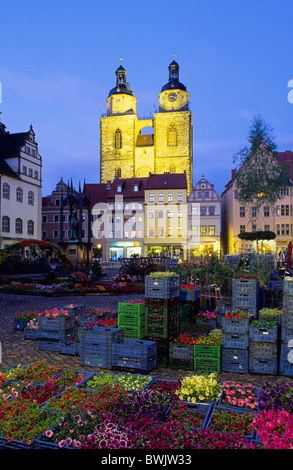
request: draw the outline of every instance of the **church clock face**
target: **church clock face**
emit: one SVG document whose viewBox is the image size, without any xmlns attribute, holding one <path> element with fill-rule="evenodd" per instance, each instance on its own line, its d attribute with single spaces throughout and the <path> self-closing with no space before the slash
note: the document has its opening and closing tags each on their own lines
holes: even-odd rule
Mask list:
<svg viewBox="0 0 293 470">
<path fill-rule="evenodd" d="M 168 99 L 171 103 L 172 102 L 176 101 L 177 97 L 177 94 L 175 92 L 171 92 L 170 94 L 169 92 Z"/>
</svg>

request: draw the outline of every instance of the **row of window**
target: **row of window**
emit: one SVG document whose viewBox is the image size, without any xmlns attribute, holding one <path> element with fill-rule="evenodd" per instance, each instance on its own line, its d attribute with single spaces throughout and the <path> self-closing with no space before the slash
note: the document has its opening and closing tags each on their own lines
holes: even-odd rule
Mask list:
<svg viewBox="0 0 293 470">
<path fill-rule="evenodd" d="M 26 175 L 30 177 L 35 177 L 33 178 L 38 179 L 39 175 L 38 171 L 36 170 L 32 171 L 34 170 L 31 168 L 27 168 L 27 166 L 23 165 L 22 168 L 22 174 L 25 175 Z"/>
<path fill-rule="evenodd" d="M 280 198 L 286 196 L 290 195 L 289 194 L 289 188 L 285 188 L 280 191 Z M 239 195 L 241 198 L 241 191 L 235 190 L 234 195 L 235 199 L 238 199 Z"/>
<path fill-rule="evenodd" d="M 58 239 L 59 237 L 59 230 L 53 230 L 53 238 Z M 42 237 L 45 241 L 48 237 L 48 232 L 46 231 L 42 231 Z M 67 235 L 64 229 L 63 233 L 63 237 L 64 237 L 68 236 L 66 237 L 70 238 L 70 230 L 67 231 Z M 82 229 L 82 238 L 85 238 L 85 231 L 86 230 Z"/>
<path fill-rule="evenodd" d="M 28 155 L 30 155 L 34 157 L 36 156 L 36 152 L 35 149 L 28 146 L 26 146 L 25 151 Z"/>
<path fill-rule="evenodd" d="M 175 124 L 171 124 L 168 126 L 166 138 L 167 138 L 167 145 L 170 146 L 177 146 L 178 144 L 178 133 Z M 114 134 L 114 148 L 117 149 L 122 149 L 122 131 L 119 129 L 117 129 Z"/>
<path fill-rule="evenodd" d="M 9 233 L 10 231 L 10 218 L 7 216 L 3 216 L 2 219 L 2 232 Z M 15 221 L 15 233 L 20 234 L 24 233 L 23 232 L 23 222 L 21 218 L 16 218 Z M 27 235 L 34 235 L 34 221 L 30 220 L 28 220 L 27 225 Z"/>
<path fill-rule="evenodd" d="M 200 227 L 198 226 L 193 226 L 192 229 L 192 236 L 215 236 L 215 226 L 213 225 L 208 226 L 202 225 Z"/>
<path fill-rule="evenodd" d="M 10 199 L 10 193 L 11 195 L 10 186 L 8 183 L 4 183 L 2 187 L 2 195 L 3 199 Z M 22 203 L 23 201 L 23 190 L 21 187 L 17 187 L 16 190 L 16 201 Z M 33 191 L 29 191 L 28 194 L 28 204 L 30 205 L 34 205 L 34 193 Z"/>
<path fill-rule="evenodd" d="M 166 202 L 172 202 L 174 201 L 174 197 L 173 193 L 168 193 Z M 181 192 L 180 191 L 177 195 L 177 201 L 179 202 L 183 201 L 183 193 Z M 159 193 L 158 196 L 158 202 L 164 202 L 164 193 Z M 155 195 L 154 193 L 150 193 L 149 196 L 149 202 L 155 202 Z"/>
<path fill-rule="evenodd" d="M 293 216 L 293 206 L 291 205 L 278 205 L 276 206 L 275 215 L 278 216 Z M 264 206 L 263 209 L 263 213 L 264 217 L 270 217 L 270 206 Z M 240 217 L 245 217 L 246 215 L 246 211 L 244 206 L 240 206 Z M 252 217 L 257 217 L 257 209 L 256 207 L 252 207 Z"/>
<path fill-rule="evenodd" d="M 289 235 L 293 236 L 293 224 L 276 224 L 276 234 L 279 235 Z M 246 228 L 245 225 L 240 225 L 240 233 L 244 233 L 246 231 L 245 228 Z M 264 225 L 264 230 L 266 231 L 270 231 L 270 225 Z M 254 224 L 252 224 L 252 231 L 256 231 L 257 230 L 257 226 Z"/>
</svg>

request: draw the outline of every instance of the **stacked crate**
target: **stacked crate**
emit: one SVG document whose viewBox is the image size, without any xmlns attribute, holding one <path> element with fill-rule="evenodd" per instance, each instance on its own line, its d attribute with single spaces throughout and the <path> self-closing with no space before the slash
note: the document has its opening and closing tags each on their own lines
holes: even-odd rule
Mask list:
<svg viewBox="0 0 293 470">
<path fill-rule="evenodd" d="M 37 318 L 37 322 L 38 326 L 37 331 L 37 348 L 40 350 L 48 350 L 56 352 L 60 352 L 61 342 L 66 340 L 69 336 L 74 336 L 75 332 L 75 319 L 73 315 L 68 316 L 48 317 L 39 315 Z"/>
<path fill-rule="evenodd" d="M 131 372 L 138 372 L 144 374 L 149 372 L 153 369 L 157 367 L 157 345 L 156 341 L 141 340 L 129 338 L 124 338 L 122 342 L 118 343 L 117 342 L 112 344 L 112 368 L 116 370 Z"/>
<path fill-rule="evenodd" d="M 194 370 L 194 344 L 184 344 L 180 342 L 170 342 L 169 349 L 169 367 L 175 369 Z"/>
<path fill-rule="evenodd" d="M 221 370 L 221 346 L 217 346 L 194 344 L 194 370 L 198 372 L 207 373 L 219 373 Z"/>
<path fill-rule="evenodd" d="M 121 328 L 109 327 L 110 328 L 95 326 L 79 330 L 79 346 L 80 364 L 86 366 L 92 366 L 107 369 L 112 369 L 112 349 L 114 343 L 121 343 L 123 340 L 123 331 Z"/>
<path fill-rule="evenodd" d="M 270 327 L 260 327 L 251 325 L 249 329 L 249 372 L 254 373 L 272 375 L 277 375 L 279 367 L 279 334 L 280 330 L 278 326 Z"/>
<path fill-rule="evenodd" d="M 227 318 L 224 316 L 221 321 L 222 325 L 222 356 L 221 360 L 222 366 L 222 371 L 241 373 L 248 373 L 249 367 L 249 324 L 253 318 L 257 318 L 258 314 L 259 282 L 255 279 L 234 279 L 232 285 L 232 310 L 240 310 L 252 316 L 249 318 Z"/>
<path fill-rule="evenodd" d="M 283 375 L 293 377 L 293 364 L 288 361 L 288 355 L 291 349 L 288 345 L 289 341 L 293 339 L 293 278 L 285 277 L 283 287 L 283 304 L 282 306 L 283 312 L 281 316 L 281 339 L 280 352 L 279 371 L 280 375 Z"/>
<path fill-rule="evenodd" d="M 180 333 L 182 333 L 186 330 L 188 329 L 190 322 L 190 304 L 188 303 L 182 304 L 181 302 L 180 307 L 180 312 L 179 325 L 179 329 Z"/>
<path fill-rule="evenodd" d="M 159 366 L 168 367 L 169 363 L 169 346 L 171 340 L 180 334 L 180 297 L 179 276 L 174 274 L 174 276 L 164 276 L 160 275 L 156 276 L 145 276 L 145 338 L 157 342 L 157 362 Z"/>
<path fill-rule="evenodd" d="M 256 318 L 258 317 L 259 305 L 259 284 L 258 280 L 254 279 L 234 279 L 232 282 L 232 310 L 241 310 L 251 314 Z"/>
<path fill-rule="evenodd" d="M 145 303 L 138 303 L 122 302 L 118 302 L 118 327 L 123 329 L 123 337 L 133 339 L 144 339 L 145 317 Z"/>
</svg>

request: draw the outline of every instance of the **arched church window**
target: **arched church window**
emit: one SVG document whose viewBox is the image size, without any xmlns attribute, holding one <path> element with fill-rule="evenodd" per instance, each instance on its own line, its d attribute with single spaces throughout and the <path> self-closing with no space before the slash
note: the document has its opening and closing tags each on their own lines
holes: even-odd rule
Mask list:
<svg viewBox="0 0 293 470">
<path fill-rule="evenodd" d="M 115 132 L 115 136 L 114 143 L 115 149 L 121 149 L 122 147 L 122 133 L 120 129 L 117 129 Z"/>
<path fill-rule="evenodd" d="M 119 177 L 121 177 L 121 168 L 119 167 L 118 166 L 115 170 L 115 177 L 121 178 Z"/>
<path fill-rule="evenodd" d="M 175 174 L 176 172 L 176 168 L 174 164 L 171 164 L 169 168 L 169 172 L 172 174 Z"/>
<path fill-rule="evenodd" d="M 168 127 L 167 134 L 167 145 L 170 146 L 176 146 L 177 144 L 177 133 L 176 126 L 173 124 L 172 124 Z"/>
</svg>

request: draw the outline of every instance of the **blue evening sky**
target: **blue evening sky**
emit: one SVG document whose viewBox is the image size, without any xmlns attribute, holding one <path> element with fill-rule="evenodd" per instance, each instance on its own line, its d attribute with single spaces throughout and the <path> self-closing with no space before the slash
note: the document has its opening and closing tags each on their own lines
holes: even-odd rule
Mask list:
<svg viewBox="0 0 293 470">
<path fill-rule="evenodd" d="M 151 115 L 157 107 L 159 91 L 168 80 L 168 66 L 173 59 L 173 51 L 180 66 L 180 81 L 188 87 L 193 121 L 194 184 L 204 175 L 220 194 L 229 180 L 233 163 L 233 155 L 245 145 L 253 116 L 260 113 L 266 122 L 272 126 L 279 151 L 293 150 L 293 104 L 288 101 L 288 83 L 293 77 L 293 55 L 292 0 L 151 0 L 144 2 L 137 0 L 70 0 L 31 1 L 11 0 L 2 3 L 0 10 L 0 80 L 2 87 L 1 119 L 10 132 L 24 132 L 33 124 L 43 161 L 43 195 L 49 195 L 62 176 L 66 183 L 72 176 L 75 187 L 84 180 L 89 183 L 99 182 L 99 117 L 106 112 L 106 99 L 109 91 L 116 83 L 115 72 L 122 58 L 130 86 L 137 100 L 137 112 L 140 117 Z"/>
</svg>

